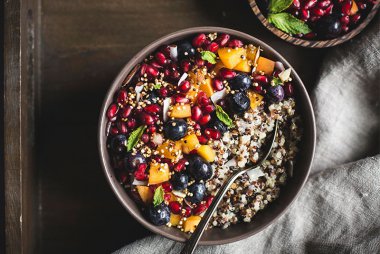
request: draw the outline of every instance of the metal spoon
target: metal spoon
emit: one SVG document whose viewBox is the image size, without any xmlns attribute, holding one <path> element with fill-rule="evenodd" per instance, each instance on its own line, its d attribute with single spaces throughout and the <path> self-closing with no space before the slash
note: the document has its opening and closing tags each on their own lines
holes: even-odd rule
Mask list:
<svg viewBox="0 0 380 254">
<path fill-rule="evenodd" d="M 246 168 L 239 171 L 230 176 L 224 183 L 214 198 L 212 202 L 199 223 L 194 232 L 188 240 L 185 245 L 180 254 L 192 254 L 196 247 L 212 216 L 216 210 L 219 204 L 222 200 L 225 194 L 231 185 L 237 178 L 245 173 L 250 170 L 260 167 L 263 162 L 267 159 L 271 152 L 274 143 L 278 128 L 278 120 L 275 120 L 275 127 L 272 138 L 266 151 L 263 157 L 252 167 Z"/>
</svg>

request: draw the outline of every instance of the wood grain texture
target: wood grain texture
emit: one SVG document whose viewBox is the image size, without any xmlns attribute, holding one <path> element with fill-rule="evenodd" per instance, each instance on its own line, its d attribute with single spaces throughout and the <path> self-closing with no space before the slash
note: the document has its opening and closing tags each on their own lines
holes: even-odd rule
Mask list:
<svg viewBox="0 0 380 254">
<path fill-rule="evenodd" d="M 248 0 L 249 3 L 253 12 L 264 26 L 270 31 L 277 36 L 283 40 L 298 46 L 314 48 L 325 48 L 335 46 L 343 43 L 353 38 L 357 35 L 366 27 L 376 14 L 380 6 L 379 2 L 373 6 L 370 12 L 363 22 L 362 22 L 355 28 L 348 33 L 336 38 L 328 40 L 306 40 L 294 37 L 278 29 L 274 26 L 268 22 L 268 21 L 261 11 L 256 2 L 256 0 Z"/>
</svg>

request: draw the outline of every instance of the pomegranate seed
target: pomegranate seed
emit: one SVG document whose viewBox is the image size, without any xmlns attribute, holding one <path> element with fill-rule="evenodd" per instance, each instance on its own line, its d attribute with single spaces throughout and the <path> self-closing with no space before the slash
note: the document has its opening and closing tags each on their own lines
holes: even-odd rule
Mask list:
<svg viewBox="0 0 380 254">
<path fill-rule="evenodd" d="M 202 48 L 206 50 L 211 43 L 211 41 L 207 39 L 206 39 L 203 44 L 202 47 Z"/>
<path fill-rule="evenodd" d="M 305 3 L 304 8 L 305 9 L 307 10 L 310 9 L 316 5 L 317 4 L 317 0 L 309 0 Z"/>
<path fill-rule="evenodd" d="M 361 16 L 359 13 L 355 13 L 357 14 L 352 15 L 350 18 L 351 23 L 355 24 L 360 20 Z"/>
<path fill-rule="evenodd" d="M 244 43 L 243 45 L 243 42 L 237 39 L 234 39 L 228 42 L 228 47 L 236 48 L 240 48 L 243 47 Z"/>
<path fill-rule="evenodd" d="M 162 52 L 168 59 L 170 56 L 170 49 L 169 45 L 162 45 L 164 46 L 160 47 L 159 51 Z"/>
<path fill-rule="evenodd" d="M 160 155 L 152 155 L 151 158 L 152 162 L 154 160 L 157 162 L 161 162 L 161 158 Z"/>
<path fill-rule="evenodd" d="M 319 16 L 323 16 L 324 14 L 324 10 L 320 8 L 313 8 L 312 11 L 314 15 Z"/>
<path fill-rule="evenodd" d="M 197 123 L 193 126 L 194 130 L 200 130 L 201 128 L 201 126 Z"/>
<path fill-rule="evenodd" d="M 152 116 L 146 113 L 142 113 L 144 114 L 141 114 L 141 122 L 146 125 L 150 125 L 154 124 L 154 120 Z"/>
<path fill-rule="evenodd" d="M 127 172 L 123 171 L 121 172 L 120 173 L 119 178 L 121 183 L 124 184 L 127 182 L 128 177 Z"/>
<path fill-rule="evenodd" d="M 141 65 L 140 70 L 140 76 L 143 76 L 146 72 L 147 67 L 148 65 L 144 63 L 144 64 Z"/>
<path fill-rule="evenodd" d="M 313 16 L 308 20 L 311 20 L 309 21 L 313 23 L 317 21 L 322 17 L 318 16 Z"/>
<path fill-rule="evenodd" d="M 210 70 L 214 67 L 214 64 L 211 63 L 207 61 L 206 61 L 205 65 L 209 71 Z"/>
<path fill-rule="evenodd" d="M 119 105 L 125 105 L 127 103 L 128 95 L 127 91 L 125 89 L 121 89 L 118 94 L 118 96 L 117 101 Z"/>
<path fill-rule="evenodd" d="M 347 2 L 347 0 L 343 2 L 341 6 L 341 12 L 345 15 L 349 15 L 350 13 L 351 8 L 352 4 L 352 2 L 348 0 Z"/>
<path fill-rule="evenodd" d="M 167 60 L 165 55 L 161 52 L 157 52 L 155 55 L 155 60 L 156 58 L 157 63 L 163 66 L 167 64 L 168 61 Z"/>
<path fill-rule="evenodd" d="M 149 139 L 149 135 L 144 133 L 143 135 L 142 133 L 141 140 L 144 142 L 142 143 L 146 143 L 145 144 L 149 142 L 150 138 Z"/>
<path fill-rule="evenodd" d="M 308 33 L 304 35 L 306 37 L 304 38 L 311 39 L 312 39 L 316 37 L 316 33 L 312 32 Z"/>
<path fill-rule="evenodd" d="M 208 138 L 205 138 L 207 137 L 200 135 L 202 136 L 197 136 L 200 143 L 203 144 L 207 144 L 208 140 Z"/>
<path fill-rule="evenodd" d="M 156 61 L 151 61 L 150 64 L 151 66 L 157 69 L 161 69 L 164 67 L 161 65 Z"/>
<path fill-rule="evenodd" d="M 213 87 L 216 91 L 220 91 L 224 89 L 224 85 L 222 81 L 219 79 L 215 78 L 213 81 Z"/>
<path fill-rule="evenodd" d="M 190 71 L 191 67 L 191 65 L 190 61 L 186 60 L 183 60 L 181 63 L 181 67 L 183 71 L 183 72 L 187 72 Z"/>
<path fill-rule="evenodd" d="M 156 132 L 157 129 L 156 126 L 152 125 L 150 125 L 147 130 L 148 132 L 148 133 L 152 134 Z M 155 119 L 154 122 L 156 122 Z"/>
<path fill-rule="evenodd" d="M 367 4 L 362 2 L 357 2 L 357 5 L 359 9 L 363 10 L 367 8 Z"/>
<path fill-rule="evenodd" d="M 283 89 L 284 87 L 284 90 L 285 94 L 289 97 L 293 96 L 294 92 L 293 86 L 292 83 L 287 82 L 286 84 L 285 82 Z"/>
<path fill-rule="evenodd" d="M 204 204 L 200 203 L 195 209 L 194 207 L 193 214 L 198 215 L 202 213 L 207 210 L 207 206 Z"/>
<path fill-rule="evenodd" d="M 177 103 L 182 103 L 186 104 L 190 102 L 190 100 L 182 95 L 178 94 L 177 94 L 173 96 L 173 98 L 176 104 Z"/>
<path fill-rule="evenodd" d="M 151 149 L 156 149 L 158 145 L 152 142 L 149 142 L 148 145 Z"/>
<path fill-rule="evenodd" d="M 202 112 L 200 108 L 201 107 L 195 106 L 194 106 L 191 111 L 191 118 L 193 121 L 197 121 L 201 118 L 202 114 Z"/>
<path fill-rule="evenodd" d="M 340 20 L 341 24 L 344 25 L 348 25 L 350 21 L 350 17 L 347 15 L 343 16 L 342 16 Z"/>
<path fill-rule="evenodd" d="M 110 129 L 110 134 L 113 135 L 117 135 L 119 132 L 118 128 L 114 126 L 113 125 Z"/>
<path fill-rule="evenodd" d="M 186 165 L 187 161 L 188 162 L 186 159 L 182 159 L 180 160 L 173 166 L 173 170 L 177 172 L 179 172 L 185 169 Z"/>
<path fill-rule="evenodd" d="M 303 9 L 301 11 L 301 18 L 303 21 L 307 21 L 310 17 L 310 13 L 309 10 Z"/>
<path fill-rule="evenodd" d="M 111 121 L 115 121 L 116 119 L 116 118 L 119 108 L 116 104 L 111 104 L 108 109 L 107 114 L 108 119 Z"/>
<path fill-rule="evenodd" d="M 206 136 L 211 139 L 217 140 L 221 138 L 221 134 L 218 130 L 210 128 L 206 128 L 204 133 L 205 133 Z"/>
<path fill-rule="evenodd" d="M 166 98 L 168 95 L 168 89 L 165 87 L 161 87 L 159 91 L 160 96 L 164 98 Z"/>
<path fill-rule="evenodd" d="M 178 66 L 175 62 L 171 62 L 169 66 L 169 69 L 175 71 L 173 70 L 178 70 Z"/>
<path fill-rule="evenodd" d="M 219 48 L 219 46 L 216 42 L 212 42 L 208 47 L 208 50 L 215 53 Z"/>
<path fill-rule="evenodd" d="M 128 120 L 127 119 L 130 115 L 132 111 L 133 107 L 129 105 L 125 106 L 125 107 L 121 109 L 120 113 L 120 117 L 124 120 Z"/>
<path fill-rule="evenodd" d="M 212 195 L 205 197 L 204 200 L 207 207 L 209 207 L 211 204 L 213 200 L 214 196 L 210 196 Z"/>
<path fill-rule="evenodd" d="M 325 15 L 329 15 L 333 13 L 332 12 L 334 6 L 335 5 L 331 4 L 325 9 Z"/>
<path fill-rule="evenodd" d="M 179 214 L 181 211 L 181 205 L 180 203 L 176 201 L 173 201 L 169 203 L 169 207 L 172 213 L 177 214 Z"/>
<path fill-rule="evenodd" d="M 163 73 L 164 73 L 164 76 L 169 77 L 170 77 L 171 73 L 171 71 L 169 69 L 165 69 Z"/>
<path fill-rule="evenodd" d="M 193 39 L 192 44 L 193 46 L 197 48 L 202 46 L 206 40 L 207 38 L 205 34 L 203 33 L 202 33 L 198 35 Z"/>
<path fill-rule="evenodd" d="M 265 85 L 269 83 L 269 80 L 267 76 L 263 75 L 255 75 L 254 77 L 254 81 L 260 84 L 265 84 Z"/>
<path fill-rule="evenodd" d="M 331 3 L 331 1 L 329 0 L 325 0 L 318 2 L 318 7 L 324 9 L 328 7 Z"/>
<path fill-rule="evenodd" d="M 164 190 L 164 192 L 171 192 L 172 190 L 172 184 L 169 182 L 164 182 L 163 184 L 162 182 L 162 187 Z"/>
<path fill-rule="evenodd" d="M 185 81 L 182 81 L 178 87 L 180 92 L 185 93 L 189 91 L 191 86 L 189 81 L 187 80 L 183 80 Z"/>
<path fill-rule="evenodd" d="M 210 102 L 209 98 L 206 97 L 206 96 L 202 96 L 198 98 L 198 104 L 203 107 L 204 107 L 210 104 Z"/>
<path fill-rule="evenodd" d="M 203 59 L 199 58 L 198 57 L 195 61 L 195 64 L 199 67 L 201 67 L 205 65 L 205 61 Z"/>
<path fill-rule="evenodd" d="M 141 163 L 137 166 L 137 170 L 134 173 L 135 178 L 138 180 L 142 181 L 147 180 L 148 177 L 146 173 L 145 174 L 146 167 L 147 169 L 147 164 L 145 163 Z"/>
<path fill-rule="evenodd" d="M 254 91 L 260 94 L 263 94 L 263 87 L 260 85 L 256 86 L 253 87 Z"/>
<path fill-rule="evenodd" d="M 136 120 L 133 118 L 129 118 L 127 122 L 127 127 L 130 129 L 134 129 L 136 125 Z"/>
<path fill-rule="evenodd" d="M 222 34 L 218 36 L 216 40 L 217 43 L 222 47 L 226 46 L 229 41 L 230 37 L 230 35 L 226 34 Z"/>
<path fill-rule="evenodd" d="M 349 27 L 346 25 L 342 25 L 342 29 L 345 33 L 346 32 L 349 30 Z"/>
<path fill-rule="evenodd" d="M 170 159 L 166 158 L 162 158 L 161 160 L 163 164 L 164 163 L 168 164 L 169 168 L 172 168 L 174 165 L 172 161 Z"/>
<path fill-rule="evenodd" d="M 177 80 L 180 78 L 180 73 L 176 70 L 175 70 L 171 72 L 170 75 L 171 78 Z"/>
<path fill-rule="evenodd" d="M 292 2 L 294 8 L 298 10 L 298 8 L 299 10 L 301 5 L 299 0 L 293 0 L 293 4 Z"/>
<path fill-rule="evenodd" d="M 190 207 L 186 206 L 184 209 L 183 216 L 187 217 L 191 216 L 192 212 Z"/>
<path fill-rule="evenodd" d="M 155 114 L 161 112 L 161 106 L 160 106 L 157 104 L 149 104 L 151 105 L 147 105 L 144 109 L 145 111 L 149 113 L 153 113 Z"/>
<path fill-rule="evenodd" d="M 171 200 L 171 194 L 169 193 L 165 193 L 164 196 L 164 200 L 168 202 Z"/>
<path fill-rule="evenodd" d="M 220 77 L 224 79 L 230 79 L 235 77 L 236 76 L 236 72 L 233 71 L 229 69 L 223 68 L 219 71 L 219 73 Z"/>
<path fill-rule="evenodd" d="M 119 121 L 121 122 L 117 122 L 117 127 L 119 131 L 120 132 L 118 133 L 125 134 L 129 131 L 128 130 L 127 126 L 125 122 Z"/>
<path fill-rule="evenodd" d="M 193 149 L 192 152 L 191 150 L 189 154 L 192 155 L 197 154 L 197 149 Z"/>
<path fill-rule="evenodd" d="M 205 125 L 211 120 L 211 116 L 209 115 L 206 115 L 202 116 L 199 120 L 199 124 L 201 125 Z"/>
<path fill-rule="evenodd" d="M 206 114 L 208 114 L 212 113 L 215 109 L 216 108 L 212 105 L 210 104 L 208 105 L 203 108 L 203 112 Z"/>
<path fill-rule="evenodd" d="M 159 73 L 159 72 L 155 67 L 148 65 L 146 68 L 146 73 L 150 75 L 152 77 L 157 77 Z"/>
</svg>

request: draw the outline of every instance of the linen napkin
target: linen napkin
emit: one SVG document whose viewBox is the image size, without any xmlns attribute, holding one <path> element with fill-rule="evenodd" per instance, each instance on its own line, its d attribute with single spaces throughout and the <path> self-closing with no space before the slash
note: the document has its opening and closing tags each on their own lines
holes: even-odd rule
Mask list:
<svg viewBox="0 0 380 254">
<path fill-rule="evenodd" d="M 260 233 L 239 242 L 217 246 L 199 246 L 194 253 L 306 253 L 348 253 L 380 253 L 380 155 L 374 155 L 379 153 L 380 106 L 380 20 L 378 14 L 371 25 L 355 40 L 342 46 L 331 49 L 329 55 L 325 60 L 318 84 L 312 93 L 317 125 L 317 145 L 312 174 L 298 198 L 287 212 L 275 223 Z M 116 254 L 169 253 L 179 253 L 183 245 L 157 235 L 134 242 L 115 252 Z M 369 155 L 376 156 L 364 158 Z"/>
</svg>

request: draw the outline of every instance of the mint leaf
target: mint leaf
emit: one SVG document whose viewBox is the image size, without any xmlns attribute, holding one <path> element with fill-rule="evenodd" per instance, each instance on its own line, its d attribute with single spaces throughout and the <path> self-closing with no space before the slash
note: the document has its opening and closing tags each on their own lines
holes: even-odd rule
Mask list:
<svg viewBox="0 0 380 254">
<path fill-rule="evenodd" d="M 153 205 L 156 206 L 160 204 L 164 201 L 164 191 L 162 186 L 157 187 L 154 193 L 153 200 Z"/>
<path fill-rule="evenodd" d="M 227 127 L 231 127 L 233 123 L 233 121 L 223 109 L 221 106 L 217 105 L 216 106 L 216 115 L 218 119 L 224 123 Z"/>
<path fill-rule="evenodd" d="M 135 145 L 136 145 L 146 128 L 146 126 L 141 126 L 132 132 L 128 138 L 127 146 L 127 150 L 128 152 L 132 150 Z"/>
<path fill-rule="evenodd" d="M 293 0 L 271 0 L 269 6 L 269 12 L 274 13 L 278 13 L 287 9 L 293 2 Z"/>
<path fill-rule="evenodd" d="M 154 84 L 153 87 L 155 89 L 160 89 L 162 85 L 161 83 L 157 83 L 159 84 Z"/>
<path fill-rule="evenodd" d="M 206 61 L 207 61 L 212 64 L 216 64 L 216 56 L 213 52 L 209 51 L 202 51 L 201 54 L 201 58 Z"/>
<path fill-rule="evenodd" d="M 305 22 L 296 18 L 290 14 L 288 13 L 278 13 L 274 14 L 269 14 L 268 19 L 269 22 L 282 31 L 291 35 L 296 34 L 306 34 L 311 32 L 311 30 Z"/>
<path fill-rule="evenodd" d="M 274 86 L 280 85 L 283 84 L 282 80 L 280 78 L 276 77 L 274 77 L 271 82 L 271 85 Z"/>
</svg>

